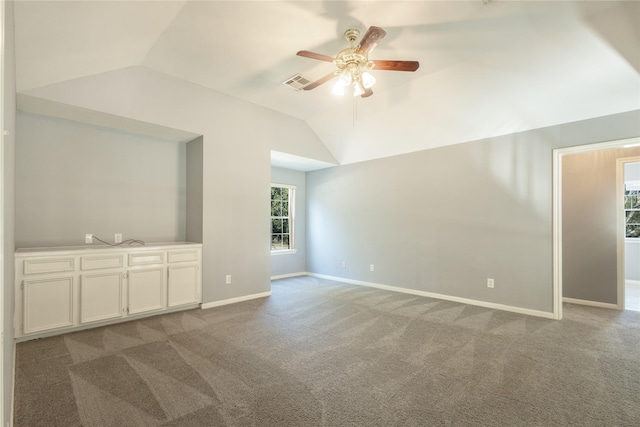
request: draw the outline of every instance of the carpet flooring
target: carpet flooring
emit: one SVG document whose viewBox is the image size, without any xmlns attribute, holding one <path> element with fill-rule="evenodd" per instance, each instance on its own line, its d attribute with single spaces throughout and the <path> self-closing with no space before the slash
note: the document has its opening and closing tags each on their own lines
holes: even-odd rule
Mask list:
<svg viewBox="0 0 640 427">
<path fill-rule="evenodd" d="M 58 426 L 540 426 L 640 426 L 640 312 L 611 310 L 565 304 L 563 321 L 556 321 L 307 277 L 272 282 L 272 297 L 204 310 L 195 309 L 17 344 L 14 426 Z"/>
</svg>

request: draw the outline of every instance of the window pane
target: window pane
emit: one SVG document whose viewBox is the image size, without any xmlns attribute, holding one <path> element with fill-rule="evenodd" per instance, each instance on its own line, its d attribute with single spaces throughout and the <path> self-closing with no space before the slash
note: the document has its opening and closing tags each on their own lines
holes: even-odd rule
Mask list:
<svg viewBox="0 0 640 427">
<path fill-rule="evenodd" d="M 627 225 L 626 228 L 626 237 L 629 238 L 640 238 L 640 225 Z"/>
<path fill-rule="evenodd" d="M 285 201 L 283 202 L 282 203 L 282 212 L 281 216 L 289 216 L 289 203 Z"/>
<path fill-rule="evenodd" d="M 289 189 L 285 188 L 281 188 L 281 199 L 284 201 L 288 201 L 289 197 Z"/>
<path fill-rule="evenodd" d="M 280 235 L 272 235 L 272 241 L 271 248 L 272 250 L 276 250 L 281 249 L 282 243 L 282 236 Z"/>
<path fill-rule="evenodd" d="M 626 214 L 626 223 L 629 224 L 635 224 L 640 225 L 640 211 L 627 211 Z"/>
<path fill-rule="evenodd" d="M 281 200 L 282 196 L 281 197 L 282 189 L 279 187 L 272 187 L 272 200 Z"/>
<path fill-rule="evenodd" d="M 282 236 L 282 248 L 285 249 L 290 249 L 289 240 L 289 234 L 285 234 L 283 235 Z"/>
<path fill-rule="evenodd" d="M 280 216 L 280 202 L 275 201 L 271 201 L 271 216 Z"/>
<path fill-rule="evenodd" d="M 282 233 L 289 233 L 289 220 L 287 219 L 283 219 L 282 222 Z"/>
<path fill-rule="evenodd" d="M 273 220 L 272 221 L 272 234 L 280 233 L 284 232 L 282 231 L 283 225 L 283 220 L 279 219 L 275 219 Z"/>
</svg>

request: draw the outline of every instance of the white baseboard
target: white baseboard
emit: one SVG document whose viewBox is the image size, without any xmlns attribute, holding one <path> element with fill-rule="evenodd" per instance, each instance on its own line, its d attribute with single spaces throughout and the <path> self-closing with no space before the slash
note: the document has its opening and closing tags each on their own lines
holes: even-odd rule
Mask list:
<svg viewBox="0 0 640 427">
<path fill-rule="evenodd" d="M 216 307 L 227 305 L 260 298 L 268 297 L 271 295 L 271 291 L 266 292 L 248 295 L 240 297 L 233 298 L 206 303 L 203 303 L 201 306 L 202 309 L 206 309 Z"/>
<path fill-rule="evenodd" d="M 598 302 L 594 301 L 578 299 L 563 297 L 563 302 L 566 303 L 589 306 L 611 309 L 621 309 L 615 304 Z"/>
<path fill-rule="evenodd" d="M 549 319 L 553 319 L 554 313 L 494 303 L 452 296 L 411 289 L 392 286 L 332 276 L 314 273 L 305 273 L 309 276 L 347 283 L 357 285 L 370 287 L 397 292 L 456 302 L 471 305 L 511 312 L 545 318 Z"/>
<path fill-rule="evenodd" d="M 307 272 L 297 272 L 299 273 L 294 273 L 279 275 L 271 276 L 271 280 L 277 280 L 281 279 L 297 277 L 309 275 L 308 274 Z"/>
</svg>

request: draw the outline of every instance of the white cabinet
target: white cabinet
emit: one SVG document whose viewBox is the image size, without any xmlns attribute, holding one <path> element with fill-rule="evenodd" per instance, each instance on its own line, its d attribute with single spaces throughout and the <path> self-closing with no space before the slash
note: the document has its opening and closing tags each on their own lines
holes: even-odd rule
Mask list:
<svg viewBox="0 0 640 427">
<path fill-rule="evenodd" d="M 95 326 L 172 311 L 197 307 L 201 302 L 201 244 L 185 243 L 170 243 L 131 247 L 111 247 L 107 246 L 18 249 L 15 254 L 16 271 L 15 336 L 19 341 Z"/>
<path fill-rule="evenodd" d="M 119 272 L 108 273 L 86 274 L 81 275 L 80 288 L 80 323 L 86 323 L 123 317 L 122 297 L 123 277 L 123 273 Z"/>
<path fill-rule="evenodd" d="M 200 290 L 199 269 L 198 265 L 193 264 L 189 265 L 168 266 L 168 306 L 173 307 L 196 302 L 201 300 Z"/>
<path fill-rule="evenodd" d="M 73 325 L 73 298 L 74 278 L 70 276 L 65 277 L 56 277 L 24 280 L 22 286 L 24 297 L 22 306 L 23 311 L 24 333 L 33 333 L 55 328 L 67 327 Z"/>
<path fill-rule="evenodd" d="M 164 267 L 131 270 L 128 274 L 129 281 L 128 292 L 128 313 L 133 314 L 142 313 L 155 310 L 159 310 L 165 307 L 164 288 Z"/>
</svg>

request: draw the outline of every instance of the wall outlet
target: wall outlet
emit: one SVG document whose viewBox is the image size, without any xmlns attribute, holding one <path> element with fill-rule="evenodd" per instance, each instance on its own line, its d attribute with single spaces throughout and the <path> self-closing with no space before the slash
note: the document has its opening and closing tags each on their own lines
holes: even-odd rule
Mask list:
<svg viewBox="0 0 640 427">
<path fill-rule="evenodd" d="M 115 233 L 114 240 L 115 243 L 122 243 L 122 234 L 120 233 Z"/>
<path fill-rule="evenodd" d="M 226 284 L 231 284 L 231 275 L 226 275 L 225 281 L 226 279 Z"/>
<path fill-rule="evenodd" d="M 88 243 L 93 243 L 93 235 L 91 234 L 85 234 L 85 243 L 90 244 Z"/>
<path fill-rule="evenodd" d="M 494 279 L 492 278 L 488 278 L 487 281 L 487 287 L 490 288 L 494 288 Z"/>
<path fill-rule="evenodd" d="M 375 267 L 374 264 L 370 264 L 370 271 L 373 272 L 375 271 Z"/>
<path fill-rule="evenodd" d="M 342 261 L 341 266 L 343 267 L 341 268 L 346 268 L 346 261 Z"/>
</svg>

